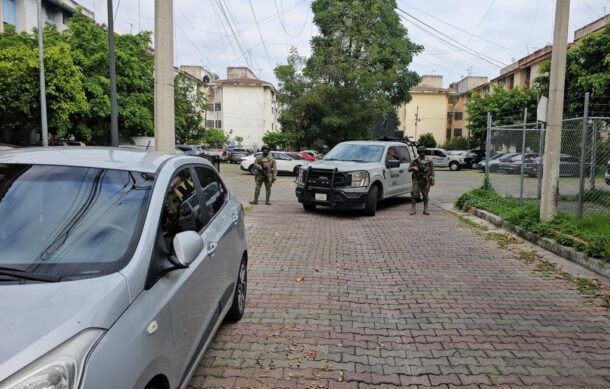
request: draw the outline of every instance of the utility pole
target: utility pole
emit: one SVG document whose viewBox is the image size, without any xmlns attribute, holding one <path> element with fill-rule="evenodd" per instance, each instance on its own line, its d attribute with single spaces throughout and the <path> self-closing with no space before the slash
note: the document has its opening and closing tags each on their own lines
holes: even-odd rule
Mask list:
<svg viewBox="0 0 610 389">
<path fill-rule="evenodd" d="M 157 151 L 169 153 L 174 153 L 175 145 L 175 122 L 174 99 L 173 54 L 173 0 L 155 0 L 155 61 L 154 84 L 154 115 L 155 137 L 155 147 Z"/>
<path fill-rule="evenodd" d="M 416 142 L 417 140 L 417 134 L 418 122 L 422 120 L 420 119 L 419 118 L 419 113 L 418 115 L 419 110 L 419 106 L 418 105 L 416 109 L 415 120 L 415 132 L 414 137 Z"/>
<path fill-rule="evenodd" d="M 0 0 L 0 33 L 3 33 L 4 31 L 4 24 L 3 7 L 3 0 Z"/>
<path fill-rule="evenodd" d="M 570 0 L 556 0 L 556 5 L 553 48 L 552 52 L 550 78 L 547 126 L 545 141 L 545 156 L 543 162 L 543 177 L 540 215 L 541 221 L 549 221 L 553 219 L 556 213 L 556 197 L 559 181 L 559 169 L 563 114 L 565 82 L 568 31 Z"/>
<path fill-rule="evenodd" d="M 111 113 L 111 147 L 118 147 L 119 143 L 118 130 L 117 90 L 116 83 L 116 60 L 114 36 L 114 23 L 113 0 L 107 0 L 108 18 L 108 32 L 109 54 L 109 66 Z"/>
<path fill-rule="evenodd" d="M 47 111 L 45 73 L 44 59 L 43 42 L 43 21 L 41 0 L 37 0 L 38 32 L 38 43 L 39 65 L 40 66 L 39 73 L 40 99 L 41 129 L 42 143 L 43 147 L 48 147 L 48 136 Z"/>
</svg>

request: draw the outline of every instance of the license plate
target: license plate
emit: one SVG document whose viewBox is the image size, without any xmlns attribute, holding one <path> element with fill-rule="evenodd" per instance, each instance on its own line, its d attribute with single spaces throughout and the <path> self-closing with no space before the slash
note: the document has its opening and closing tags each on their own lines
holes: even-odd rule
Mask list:
<svg viewBox="0 0 610 389">
<path fill-rule="evenodd" d="M 315 195 L 315 200 L 318 201 L 327 201 L 327 194 L 317 193 Z"/>
</svg>

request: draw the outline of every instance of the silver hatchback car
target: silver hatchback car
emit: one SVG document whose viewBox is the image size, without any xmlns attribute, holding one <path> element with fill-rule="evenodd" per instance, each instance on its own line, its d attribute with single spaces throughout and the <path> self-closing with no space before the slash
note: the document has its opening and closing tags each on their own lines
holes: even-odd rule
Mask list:
<svg viewBox="0 0 610 389">
<path fill-rule="evenodd" d="M 53 148 L 2 152 L 0 159 L 0 386 L 4 389 L 40 388 L 55 389 L 137 388 L 158 389 L 186 387 L 201 357 L 223 319 L 239 320 L 244 312 L 247 287 L 247 249 L 243 210 L 239 201 L 231 195 L 210 163 L 202 158 L 118 149 L 90 148 Z"/>
</svg>

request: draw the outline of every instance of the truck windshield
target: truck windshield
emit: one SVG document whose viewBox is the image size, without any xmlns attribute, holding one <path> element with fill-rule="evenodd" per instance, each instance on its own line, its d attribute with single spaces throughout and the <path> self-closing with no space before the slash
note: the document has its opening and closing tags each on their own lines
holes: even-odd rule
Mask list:
<svg viewBox="0 0 610 389">
<path fill-rule="evenodd" d="M 371 145 L 359 144 L 341 143 L 336 146 L 325 156 L 324 160 L 350 161 L 361 162 L 378 162 L 382 160 L 383 154 L 385 149 L 385 145 Z"/>
<path fill-rule="evenodd" d="M 108 274 L 120 270 L 130 258 L 138 242 L 154 178 L 151 174 L 126 171 L 77 167 L 11 164 L 0 164 L 0 267 L 15 269 L 20 271 L 58 276 L 64 279 Z"/>
</svg>

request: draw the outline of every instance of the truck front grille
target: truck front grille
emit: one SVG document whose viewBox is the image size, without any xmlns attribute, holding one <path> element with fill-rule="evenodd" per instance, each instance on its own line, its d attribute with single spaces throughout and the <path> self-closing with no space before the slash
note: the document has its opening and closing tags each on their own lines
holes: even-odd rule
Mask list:
<svg viewBox="0 0 610 389">
<path fill-rule="evenodd" d="M 309 187 L 310 186 L 325 188 L 330 188 L 334 173 L 334 178 L 333 186 L 334 188 L 341 187 L 345 187 L 348 182 L 348 176 L 346 173 L 336 172 L 336 174 L 333 170 L 323 169 L 313 169 L 309 169 L 307 181 Z"/>
</svg>

